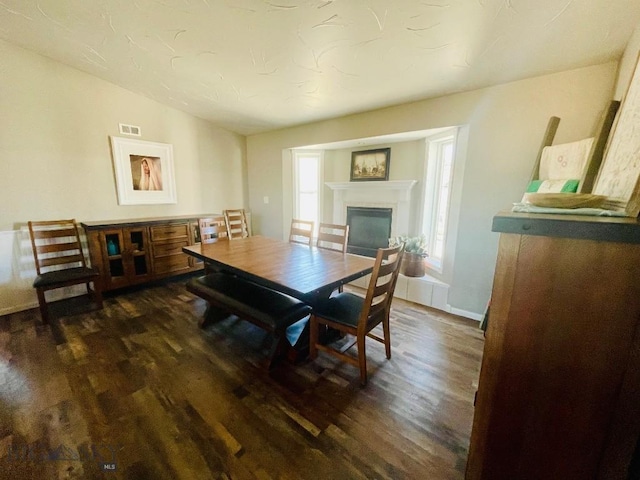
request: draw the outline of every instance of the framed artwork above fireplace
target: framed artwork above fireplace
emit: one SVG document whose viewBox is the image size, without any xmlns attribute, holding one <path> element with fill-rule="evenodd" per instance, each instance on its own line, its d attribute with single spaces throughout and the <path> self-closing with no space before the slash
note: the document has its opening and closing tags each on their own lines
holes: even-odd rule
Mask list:
<svg viewBox="0 0 640 480">
<path fill-rule="evenodd" d="M 350 176 L 350 181 L 369 181 L 373 180 L 384 181 L 388 180 L 389 176 L 390 152 L 390 148 L 377 149 L 362 151 L 356 151 L 352 152 Z"/>
</svg>

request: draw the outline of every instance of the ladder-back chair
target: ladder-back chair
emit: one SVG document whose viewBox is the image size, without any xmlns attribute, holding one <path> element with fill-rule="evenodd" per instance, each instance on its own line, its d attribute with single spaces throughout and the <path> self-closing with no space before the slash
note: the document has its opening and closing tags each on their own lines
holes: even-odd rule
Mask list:
<svg viewBox="0 0 640 480">
<path fill-rule="evenodd" d="M 311 246 L 315 222 L 306 220 L 292 219 L 290 229 L 289 242 L 303 244 L 309 246 Z"/>
<path fill-rule="evenodd" d="M 249 236 L 249 232 L 245 209 L 228 209 L 224 211 L 224 215 L 226 224 L 227 234 L 230 239 L 244 238 Z"/>
<path fill-rule="evenodd" d="M 203 244 L 215 242 L 219 238 L 226 238 L 227 234 L 225 215 L 213 216 L 215 217 L 200 218 L 198 222 L 200 234 L 200 239 Z"/>
<path fill-rule="evenodd" d="M 373 270 L 365 298 L 348 292 L 341 293 L 315 304 L 310 320 L 310 358 L 315 359 L 319 350 L 332 354 L 342 360 L 359 367 L 361 385 L 367 385 L 367 372 L 365 342 L 366 336 L 384 344 L 387 359 L 391 359 L 389 316 L 394 291 L 404 250 L 404 243 L 397 246 L 378 250 Z M 335 329 L 342 333 L 354 336 L 353 340 L 338 350 L 329 345 L 324 345 L 319 342 L 319 329 L 320 325 Z M 371 334 L 371 330 L 382 323 L 384 338 Z M 359 353 L 357 358 L 344 353 L 355 344 Z"/>
<path fill-rule="evenodd" d="M 319 228 L 318 236 L 316 244 L 317 248 L 336 251 L 344 254 L 347 250 L 349 227 L 348 225 L 340 225 L 336 224 L 320 223 Z M 343 285 L 340 285 L 337 290 L 341 293 L 343 290 Z"/>
<path fill-rule="evenodd" d="M 200 233 L 200 240 L 202 244 L 207 244 L 217 242 L 219 239 L 228 240 L 228 234 L 226 226 L 226 220 L 224 215 L 214 216 L 215 217 L 200 218 L 198 221 L 198 225 Z M 220 270 L 208 263 L 204 264 L 205 273 L 209 273 Z"/>
<path fill-rule="evenodd" d="M 101 308 L 103 307 L 102 288 L 100 274 L 97 269 L 88 267 L 83 252 L 78 227 L 74 219 L 69 220 L 37 221 L 29 221 L 28 225 L 37 274 L 33 284 L 37 294 L 41 316 L 44 324 L 49 323 L 49 314 L 45 295 L 46 291 L 83 283 L 86 284 L 87 290 L 93 297 L 96 304 Z M 89 285 L 93 281 L 93 291 Z"/>
<path fill-rule="evenodd" d="M 341 225 L 324 223 L 320 223 L 316 247 L 333 250 L 346 254 L 349 229 L 349 225 Z"/>
</svg>

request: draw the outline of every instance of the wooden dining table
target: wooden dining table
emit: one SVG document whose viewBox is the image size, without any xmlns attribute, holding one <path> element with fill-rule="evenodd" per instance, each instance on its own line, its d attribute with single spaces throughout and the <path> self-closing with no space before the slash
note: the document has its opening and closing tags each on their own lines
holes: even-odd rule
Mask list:
<svg viewBox="0 0 640 480">
<path fill-rule="evenodd" d="M 313 307 L 318 301 L 329 297 L 334 290 L 345 284 L 372 272 L 375 260 L 371 258 L 322 249 L 257 235 L 244 238 L 230 240 L 223 238 L 213 242 L 183 247 L 183 252 L 201 260 L 215 268 L 220 269 L 301 300 Z M 286 357 L 292 362 L 296 362 L 307 357 L 309 350 L 309 319 L 304 319 L 287 328 L 286 334 L 290 347 Z M 335 332 L 327 330 L 320 333 L 320 342 L 327 342 L 334 338 Z M 218 313 L 222 319 L 226 316 L 223 311 Z M 210 307 L 210 318 L 216 318 Z M 200 325 L 204 327 L 209 323 L 205 321 Z"/>
<path fill-rule="evenodd" d="M 211 243 L 204 243 L 183 247 L 183 252 L 216 267 L 230 272 L 254 282 L 289 295 L 304 301 L 312 306 L 317 300 L 328 297 L 336 288 L 372 272 L 375 259 L 292 243 L 281 240 L 257 235 L 244 238 L 230 240 L 223 238 Z"/>
</svg>

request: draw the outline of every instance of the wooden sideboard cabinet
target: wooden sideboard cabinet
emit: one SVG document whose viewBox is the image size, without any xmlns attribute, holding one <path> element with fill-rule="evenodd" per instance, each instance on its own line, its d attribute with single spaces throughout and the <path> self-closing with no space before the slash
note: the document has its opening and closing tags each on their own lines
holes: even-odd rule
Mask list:
<svg viewBox="0 0 640 480">
<path fill-rule="evenodd" d="M 165 224 L 153 225 L 149 227 L 152 246 L 152 255 L 153 259 L 154 273 L 159 275 L 173 273 L 177 274 L 190 269 L 191 265 L 188 256 L 182 253 L 182 247 L 193 244 L 195 240 L 191 238 L 192 234 L 190 228 L 189 221 Z"/>
<path fill-rule="evenodd" d="M 466 474 L 468 480 L 571 479 L 637 479 L 637 446 L 640 433 L 640 226 L 638 219 L 513 213 L 500 213 L 493 219 L 493 231 L 500 232 L 499 248 L 474 416 Z"/>
<path fill-rule="evenodd" d="M 212 216 L 212 214 L 196 216 L 165 217 L 97 222 L 93 221 L 81 222 L 87 237 L 91 262 L 101 273 L 105 290 L 111 290 L 204 268 L 202 263 L 198 263 L 182 252 L 182 247 L 199 242 L 199 234 L 197 224 L 197 218 Z"/>
</svg>

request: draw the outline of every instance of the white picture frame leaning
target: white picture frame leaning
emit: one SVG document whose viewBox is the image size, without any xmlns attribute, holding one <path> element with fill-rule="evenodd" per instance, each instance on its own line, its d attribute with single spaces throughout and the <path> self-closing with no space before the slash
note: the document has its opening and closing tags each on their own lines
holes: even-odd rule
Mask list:
<svg viewBox="0 0 640 480">
<path fill-rule="evenodd" d="M 152 142 L 135 139 L 111 136 L 111 144 L 114 166 L 118 200 L 118 205 L 173 204 L 177 203 L 173 157 L 173 149 L 171 144 Z"/>
<path fill-rule="evenodd" d="M 592 193 L 607 196 L 604 208 L 620 211 L 631 217 L 637 217 L 640 212 L 640 137 L 638 133 L 638 121 L 640 117 L 640 64 L 637 59 L 631 80 L 618 112 L 618 117 L 612 131 Z"/>
</svg>

